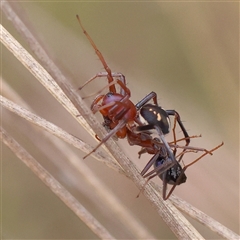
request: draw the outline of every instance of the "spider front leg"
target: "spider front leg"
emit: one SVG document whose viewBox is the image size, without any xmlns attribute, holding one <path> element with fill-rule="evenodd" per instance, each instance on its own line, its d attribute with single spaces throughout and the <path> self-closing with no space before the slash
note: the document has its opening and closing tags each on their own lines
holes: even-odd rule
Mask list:
<svg viewBox="0 0 240 240">
<path fill-rule="evenodd" d="M 90 82 L 98 77 L 107 77 L 108 81 L 109 84 L 114 81 L 113 78 L 115 77 L 119 77 L 122 82 L 126 85 L 126 83 L 124 75 L 120 73 L 116 73 L 112 72 L 110 68 L 106 62 L 102 54 L 98 48 L 97 47 L 93 40 L 85 29 L 82 24 L 79 16 L 77 14 L 76 16 L 78 21 L 81 28 L 82 28 L 83 32 L 89 41 L 102 64 L 106 72 L 102 72 L 97 74 L 85 83 L 80 89 L 81 89 Z M 115 85 L 111 85 L 109 88 L 110 92 L 116 93 L 116 89 Z M 124 95 L 124 90 L 120 90 L 120 94 Z"/>
<path fill-rule="evenodd" d="M 76 16 L 81 28 L 82 28 L 83 32 L 88 39 L 93 48 L 94 48 L 95 52 L 103 65 L 105 70 L 106 70 L 107 73 L 108 83 L 111 83 L 113 80 L 112 74 L 111 70 L 105 60 L 102 54 L 97 47 L 92 39 L 83 26 L 80 20 L 80 18 L 77 14 Z M 111 91 L 116 92 L 115 86 L 112 86 L 111 89 Z"/>
<path fill-rule="evenodd" d="M 107 86 L 100 90 L 99 92 L 103 91 L 104 89 L 108 87 L 110 92 L 116 93 L 117 92 L 116 89 L 115 84 L 118 83 L 120 86 L 120 93 L 121 95 L 125 95 L 126 87 L 126 83 L 125 76 L 121 73 L 117 73 L 113 72 L 112 74 L 111 72 L 112 79 Z M 84 88 L 84 87 L 97 78 L 108 77 L 108 73 L 106 72 L 102 72 L 98 73 L 87 81 L 80 87 L 77 89 L 80 90 Z M 117 82 L 121 82 L 123 84 L 120 84 Z M 115 80 L 113 78 L 119 78 Z M 91 97 L 93 95 L 92 93 Z"/>
<path fill-rule="evenodd" d="M 104 143 L 111 137 L 115 135 L 115 134 L 126 126 L 126 121 L 124 120 L 122 120 L 118 122 L 117 126 L 112 129 L 101 141 L 93 150 L 83 157 L 84 160 L 86 158 L 94 152 Z"/>
</svg>

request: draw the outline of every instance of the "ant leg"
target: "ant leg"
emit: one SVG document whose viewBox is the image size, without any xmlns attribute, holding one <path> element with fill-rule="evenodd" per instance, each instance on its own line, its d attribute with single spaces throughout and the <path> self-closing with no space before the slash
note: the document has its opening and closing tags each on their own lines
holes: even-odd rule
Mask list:
<svg viewBox="0 0 240 240">
<path fill-rule="evenodd" d="M 127 89 L 126 83 L 118 79 L 117 80 L 117 84 L 121 87 L 120 92 L 121 95 L 126 96 L 126 94 L 129 98 L 131 96 L 131 92 L 130 91 L 128 87 Z M 125 82 L 125 77 L 124 80 Z M 125 94 L 122 94 L 123 93 Z"/>
<path fill-rule="evenodd" d="M 199 157 L 192 162 L 185 166 L 184 167 L 183 169 L 184 171 L 189 167 L 201 159 L 206 155 L 208 154 L 212 155 L 212 151 L 213 152 L 222 146 L 223 146 L 224 143 L 223 142 L 214 148 L 208 151 L 207 151 L 204 153 Z"/>
<path fill-rule="evenodd" d="M 223 141 L 221 144 L 210 150 L 206 152 L 199 157 L 189 164 L 183 167 L 182 171 L 174 185 L 172 187 L 170 191 L 169 191 L 167 196 L 166 199 L 163 200 L 167 200 L 170 196 L 174 190 L 176 186 L 180 184 L 181 179 L 184 174 L 184 173 L 188 167 L 189 167 L 204 157 L 205 155 L 210 154 L 212 155 L 212 152 L 216 150 L 222 146 L 223 145 Z"/>
<path fill-rule="evenodd" d="M 176 119 L 180 127 L 183 132 L 185 139 L 186 143 L 185 146 L 188 146 L 190 142 L 190 139 L 188 134 L 180 118 L 180 115 L 174 110 L 166 110 L 167 114 L 170 115 L 175 116 Z M 181 160 L 183 156 L 182 154 L 180 158 L 178 161 L 182 161 Z M 185 151 L 184 149 L 183 152 Z"/>
<path fill-rule="evenodd" d="M 170 159 L 167 152 L 165 148 L 160 148 L 158 152 L 153 156 L 144 168 L 141 173 L 141 175 L 145 178 L 149 177 L 148 180 L 152 179 L 153 177 L 158 176 L 162 174 L 168 170 L 169 168 L 173 167 L 176 163 Z M 159 165 L 155 165 L 153 170 L 147 173 L 147 172 L 152 165 L 159 159 L 159 156 L 163 161 L 164 162 Z"/>
<path fill-rule="evenodd" d="M 150 93 L 141 100 L 135 105 L 136 109 L 138 110 L 144 105 L 152 99 L 153 99 L 154 104 L 157 105 L 158 105 L 157 100 L 157 94 L 154 92 L 152 92 Z"/>
<path fill-rule="evenodd" d="M 136 196 L 139 197 L 141 193 L 144 189 L 144 188 L 151 179 L 160 174 L 164 174 L 164 172 L 165 172 L 174 165 L 171 160 L 169 161 L 165 161 L 163 165 L 159 166 L 154 170 L 142 177 L 144 177 L 144 178 L 149 176 L 150 175 L 151 175 L 146 181 L 142 188 L 140 190 L 139 194 Z M 157 172 L 154 171 L 157 170 Z"/>
<path fill-rule="evenodd" d="M 143 192 L 145 187 L 151 179 L 152 178 L 148 178 L 140 190 L 137 196 L 135 197 L 138 198 L 139 197 L 142 192 Z M 154 177 L 155 177 L 155 176 L 154 175 Z"/>
<path fill-rule="evenodd" d="M 187 137 L 189 140 L 190 139 L 194 138 L 198 138 L 202 137 L 201 134 L 199 135 L 194 135 Z M 186 139 L 186 137 L 182 137 L 184 138 L 177 139 L 176 142 L 177 143 L 182 141 L 186 141 Z M 171 142 L 168 144 L 173 144 L 174 142 L 175 141 Z M 186 145 L 185 147 L 187 147 Z"/>
<path fill-rule="evenodd" d="M 176 161 L 175 157 L 169 145 L 165 139 L 164 135 L 160 127 L 156 125 L 154 127 L 157 131 L 160 138 L 162 142 L 166 148 L 167 151 L 170 158 L 173 162 L 177 162 Z"/>
<path fill-rule="evenodd" d="M 167 195 L 166 197 L 167 189 L 167 184 L 165 180 L 165 187 L 163 184 L 163 199 L 166 200 L 170 197 L 175 188 L 176 188 L 177 184 L 175 183 L 170 190 Z M 181 173 L 179 177 L 182 175 Z"/>
<path fill-rule="evenodd" d="M 155 177 L 156 176 L 158 176 L 162 174 L 175 165 L 175 163 L 169 158 L 167 159 L 166 159 L 162 165 L 158 166 L 153 170 L 149 172 L 142 177 L 146 178 L 149 177 L 148 180 L 149 180 Z"/>
<path fill-rule="evenodd" d="M 196 147 L 188 146 L 175 145 L 171 143 L 169 143 L 169 146 L 174 148 L 178 148 L 185 149 L 185 151 L 189 150 L 189 152 L 197 152 L 201 151 L 211 155 L 213 155 L 211 152 L 204 148 L 200 148 Z M 180 153 L 181 156 L 183 153 Z M 158 144 L 160 143 L 155 143 Z"/>
<path fill-rule="evenodd" d="M 146 148 L 142 148 L 138 153 L 138 158 L 140 159 L 142 154 L 143 154 L 147 153 L 147 149 Z"/>
<path fill-rule="evenodd" d="M 180 116 L 177 111 L 173 110 L 166 110 L 167 114 L 173 116 L 175 116 L 178 123 L 181 129 L 182 130 L 186 140 L 186 146 L 189 145 L 190 141 L 189 136 L 180 118 Z"/>
<path fill-rule="evenodd" d="M 142 132 L 146 132 L 150 130 L 153 130 L 154 128 L 155 127 L 151 124 L 147 124 L 149 125 L 145 125 L 137 126 L 133 129 L 131 130 L 134 131 L 136 133 Z M 140 124 L 142 124 L 141 121 Z"/>
<path fill-rule="evenodd" d="M 188 151 L 186 151 L 187 144 L 186 146 L 185 144 L 185 148 L 183 148 L 182 152 L 179 154 L 177 155 L 177 150 L 178 145 L 176 145 L 177 142 L 185 140 L 186 142 L 186 137 L 185 137 L 181 139 L 178 139 L 177 141 L 176 132 L 176 128 L 177 118 L 175 114 L 174 117 L 174 125 L 172 130 L 173 132 L 173 140 L 174 138 L 173 142 L 175 146 L 173 152 L 175 157 L 176 155 L 178 156 L 177 157 L 181 156 L 178 161 L 178 162 L 181 161 L 181 160 L 183 156 L 186 152 L 190 152 Z M 190 140 L 192 138 L 197 136 L 189 137 L 189 135 L 187 138 Z M 192 151 L 192 152 L 197 150 L 195 149 L 190 151 Z M 168 144 L 171 146 L 171 143 Z"/>
<path fill-rule="evenodd" d="M 173 134 L 173 137 L 174 141 L 173 141 L 176 146 L 177 139 L 176 141 L 176 131 L 175 133 L 176 125 L 176 116 L 174 119 L 174 125 L 172 130 Z M 174 148 L 173 152 L 174 156 L 176 156 L 177 148 Z"/>
<path fill-rule="evenodd" d="M 175 161 L 176 163 L 176 160 L 172 151 L 169 145 L 165 139 L 165 137 L 160 127 L 156 125 L 151 125 L 150 123 L 149 125 L 137 126 L 135 129 L 136 132 L 140 132 L 149 130 L 154 129 L 156 129 L 158 133 L 158 135 L 161 141 L 164 145 L 167 151 L 170 158 L 173 162 Z"/>
<path fill-rule="evenodd" d="M 182 149 L 191 150 L 191 152 L 198 152 L 200 151 L 205 152 L 211 155 L 213 154 L 208 150 L 204 148 L 200 148 L 191 146 L 184 146 L 176 144 L 173 143 L 175 142 L 168 142 L 168 145 L 172 148 L 178 148 Z M 155 140 L 156 139 L 153 139 L 151 140 L 152 144 L 153 144 L 157 146 L 162 147 L 164 144 L 160 142 Z M 202 136 L 200 135 L 195 135 L 187 137 L 190 139 L 193 138 L 197 138 Z M 136 129 L 132 129 L 132 132 L 137 129 L 139 132 L 139 129 L 137 128 L 140 128 L 140 132 L 144 126 L 140 126 L 140 127 L 134 128 Z M 184 138 L 176 140 L 176 143 L 182 141 L 186 141 L 186 138 Z M 151 126 L 146 125 L 148 126 L 148 129 L 152 129 Z M 143 129 L 144 131 L 146 130 L 144 129 Z M 141 133 L 144 134 L 144 133 L 145 132 Z M 132 141 L 133 143 L 135 142 L 133 141 Z"/>
<path fill-rule="evenodd" d="M 126 82 L 125 77 L 122 73 L 112 72 L 112 77 L 120 78 L 120 80 L 126 87 Z"/>
<path fill-rule="evenodd" d="M 117 76 L 121 79 L 120 80 L 124 85 L 124 87 L 126 87 L 126 83 L 125 76 L 123 74 L 119 73 L 121 75 Z M 122 95 L 126 95 L 126 88 L 125 91 L 123 87 L 121 87 L 120 90 L 120 94 Z"/>
<path fill-rule="evenodd" d="M 163 200 L 167 200 L 168 199 L 170 195 L 168 194 L 166 197 L 167 191 L 167 185 L 166 174 L 168 173 L 164 172 L 163 175 L 162 179 L 163 178 L 162 182 L 163 181 L 162 196 Z"/>
<path fill-rule="evenodd" d="M 149 161 L 141 172 L 141 174 L 144 178 L 145 176 L 144 177 L 145 174 L 155 162 L 159 156 L 160 152 L 160 151 L 154 155 Z"/>
</svg>

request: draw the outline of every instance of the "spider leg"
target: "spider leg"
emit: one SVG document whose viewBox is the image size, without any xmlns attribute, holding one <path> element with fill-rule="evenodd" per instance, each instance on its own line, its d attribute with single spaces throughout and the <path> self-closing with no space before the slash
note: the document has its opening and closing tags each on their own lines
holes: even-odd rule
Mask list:
<svg viewBox="0 0 240 240">
<path fill-rule="evenodd" d="M 111 88 L 111 86 L 117 84 L 117 83 L 121 86 L 120 90 L 120 94 L 123 95 L 127 94 L 124 92 L 126 92 L 130 93 L 129 89 L 126 87 L 126 83 L 125 76 L 123 74 L 119 73 L 112 73 L 112 77 L 119 77 L 119 79 L 114 80 L 111 82 L 106 86 L 100 90 L 96 93 L 94 93 L 97 94 L 101 92 L 106 88 L 109 88 L 109 91 L 115 93 L 116 93 L 116 90 L 113 92 Z M 80 87 L 79 86 L 78 90 L 82 90 L 84 87 L 97 78 L 106 77 L 108 76 L 108 73 L 106 72 L 100 72 L 98 73 L 87 81 Z M 90 95 L 86 97 L 84 98 L 86 98 L 90 97 L 95 94 L 93 94 Z"/>
<path fill-rule="evenodd" d="M 108 81 L 110 84 L 113 80 L 112 74 L 111 70 L 107 64 L 102 54 L 97 47 L 92 39 L 83 26 L 80 20 L 80 18 L 77 14 L 76 16 L 81 27 L 83 31 L 83 32 L 88 39 L 93 48 L 94 48 L 95 52 L 103 65 L 105 70 L 106 70 L 107 74 Z M 109 88 L 111 88 L 110 91 L 112 92 L 116 92 L 116 89 L 114 85 Z"/>
<path fill-rule="evenodd" d="M 112 106 L 116 104 L 116 102 L 111 102 L 107 104 L 106 104 L 102 106 L 102 105 L 97 106 L 95 105 L 92 106 L 91 109 L 94 114 L 97 112 Z"/>
<path fill-rule="evenodd" d="M 122 121 L 119 121 L 118 125 L 107 134 L 95 148 L 85 156 L 82 158 L 84 159 L 88 157 L 88 156 L 94 152 L 104 143 L 111 137 L 114 135 L 121 129 L 126 125 L 126 121 L 124 120 L 120 120 Z"/>
</svg>

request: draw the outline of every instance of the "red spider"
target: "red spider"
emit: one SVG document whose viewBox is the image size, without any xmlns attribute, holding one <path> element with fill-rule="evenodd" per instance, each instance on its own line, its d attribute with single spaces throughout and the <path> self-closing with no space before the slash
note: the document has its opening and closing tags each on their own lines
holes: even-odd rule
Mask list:
<svg viewBox="0 0 240 240">
<path fill-rule="evenodd" d="M 111 130 L 94 149 L 83 158 L 85 158 L 88 156 L 98 148 L 112 136 L 116 134 L 118 138 L 125 138 L 127 134 L 127 128 L 131 129 L 135 125 L 134 122 L 137 121 L 137 110 L 135 106 L 129 99 L 131 95 L 130 90 L 126 87 L 125 78 L 121 73 L 116 73 L 111 71 L 101 53 L 98 49 L 93 41 L 86 31 L 81 23 L 79 16 L 77 14 L 77 18 L 84 33 L 90 42 L 96 53 L 103 65 L 106 72 L 102 72 L 97 74 L 89 80 L 81 87 L 79 88 L 80 90 L 89 83 L 95 79 L 99 77 L 107 77 L 108 81 L 109 92 L 104 95 L 98 95 L 93 102 L 91 106 L 91 110 L 95 113 L 99 110 L 106 122 L 109 121 L 105 127 Z M 117 83 L 120 87 L 120 93 L 117 93 L 115 85 Z M 116 80 L 113 79 L 116 78 Z"/>
</svg>

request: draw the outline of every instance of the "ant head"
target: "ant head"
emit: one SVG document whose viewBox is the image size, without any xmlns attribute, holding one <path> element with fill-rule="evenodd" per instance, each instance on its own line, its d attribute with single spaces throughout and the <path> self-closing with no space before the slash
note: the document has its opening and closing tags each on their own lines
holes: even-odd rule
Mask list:
<svg viewBox="0 0 240 240">
<path fill-rule="evenodd" d="M 158 176 L 162 179 L 161 180 L 165 179 L 166 183 L 172 185 L 176 184 L 179 185 L 186 182 L 187 177 L 186 176 L 181 166 L 177 161 L 176 164 L 170 168 L 165 172 L 164 172 Z M 155 162 L 154 166 L 155 168 L 163 164 L 166 159 L 160 155 L 160 156 Z"/>
<path fill-rule="evenodd" d="M 164 135 L 165 134 L 169 133 L 170 123 L 170 121 L 169 117 L 167 113 L 164 109 L 159 106 L 151 104 L 145 104 L 140 110 L 139 116 L 141 121 L 147 125 L 150 125 L 154 130 L 155 126 L 156 126 L 160 127 Z"/>
</svg>

